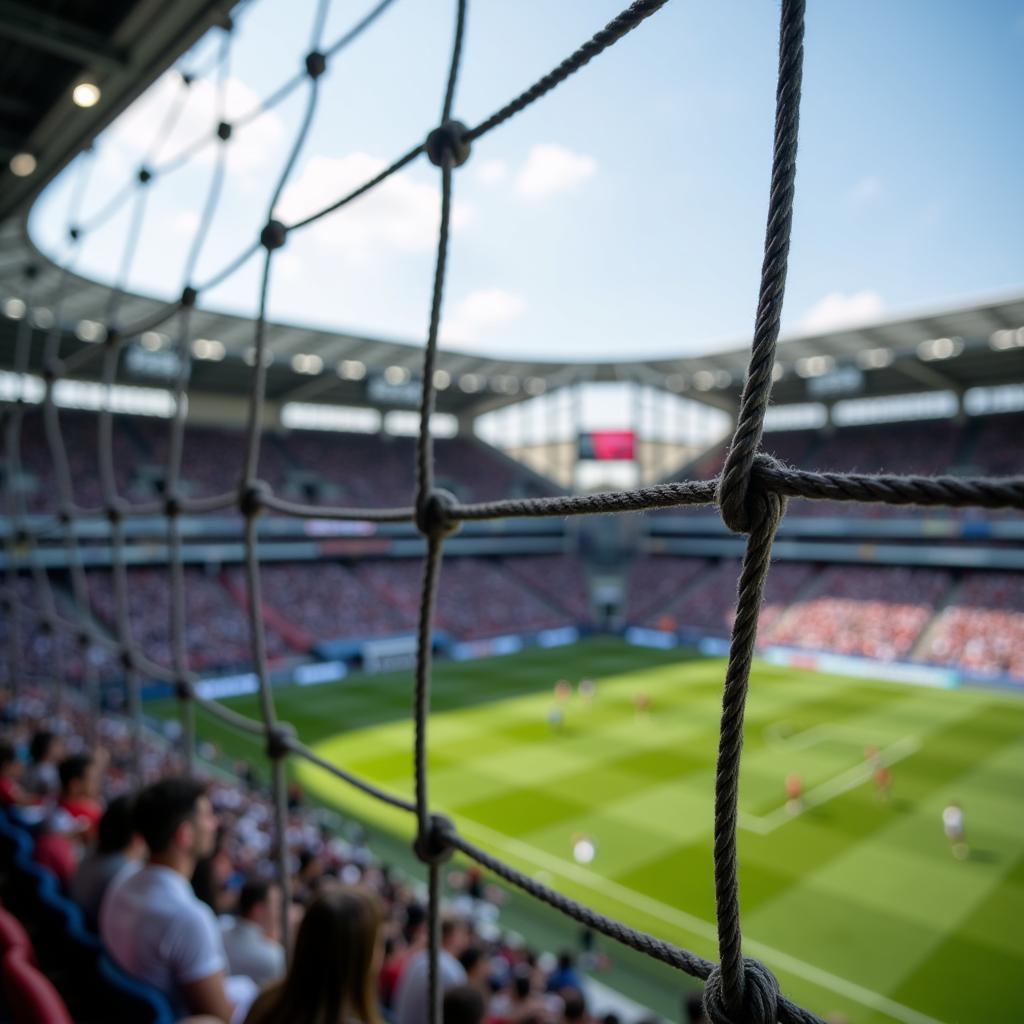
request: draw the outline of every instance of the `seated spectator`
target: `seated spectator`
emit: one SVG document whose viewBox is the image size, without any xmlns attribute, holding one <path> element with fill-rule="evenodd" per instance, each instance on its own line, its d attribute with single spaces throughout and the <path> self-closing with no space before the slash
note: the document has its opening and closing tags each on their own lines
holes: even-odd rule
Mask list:
<svg viewBox="0 0 1024 1024">
<path fill-rule="evenodd" d="M 395 1024 L 426 1024 L 428 1017 L 428 963 L 429 951 L 424 948 L 410 959 L 400 978 L 395 997 Z M 469 930 L 465 922 L 455 916 L 446 916 L 441 923 L 441 946 L 438 965 L 439 982 L 443 990 L 465 984 L 467 979 L 465 970 L 457 958 L 469 943 Z"/>
<path fill-rule="evenodd" d="M 53 819 L 48 819 L 42 824 L 40 833 L 37 834 L 33 850 L 33 861 L 50 871 L 56 877 L 65 893 L 69 889 L 77 868 L 77 845 L 67 832 L 55 827 Z"/>
<path fill-rule="evenodd" d="M 197 860 L 212 850 L 218 824 L 202 782 L 184 778 L 168 778 L 147 787 L 137 797 L 134 814 L 135 827 L 149 848 L 149 860 L 139 871 L 121 876 L 108 887 L 100 909 L 100 934 L 111 956 L 125 971 L 161 990 L 182 1013 L 209 1014 L 224 1022 L 231 1021 L 235 1009 L 226 985 L 226 958 L 218 924 L 211 909 L 195 897 L 189 882 Z"/>
<path fill-rule="evenodd" d="M 564 1004 L 563 1015 L 562 1014 L 564 1024 L 583 1024 L 591 1020 L 586 1008 L 585 998 L 582 991 L 577 988 L 564 988 L 561 993 Z"/>
<path fill-rule="evenodd" d="M 97 842 L 79 864 L 69 887 L 69 894 L 82 910 L 89 928 L 98 928 L 100 908 L 104 894 L 111 883 L 121 872 L 129 869 L 136 870 L 145 855 L 145 844 L 134 828 L 133 819 L 134 802 L 131 796 L 123 795 L 111 801 L 100 821 Z"/>
<path fill-rule="evenodd" d="M 442 1024 L 480 1024 L 484 1019 L 486 1007 L 484 997 L 479 988 L 470 984 L 451 987 L 444 995 L 442 1011 Z"/>
<path fill-rule="evenodd" d="M 237 916 L 223 928 L 223 941 L 231 974 L 248 976 L 260 987 L 283 977 L 286 966 L 284 949 L 278 938 L 282 895 L 280 887 L 276 884 L 258 881 L 248 881 L 243 885 L 238 899 Z"/>
<path fill-rule="evenodd" d="M 98 799 L 100 788 L 99 763 L 90 755 L 77 755 L 61 760 L 58 771 L 60 783 L 58 806 L 80 824 L 82 839 L 88 843 L 95 839 L 103 812 L 102 806 Z"/>
<path fill-rule="evenodd" d="M 378 903 L 366 890 L 337 886 L 323 891 L 309 907 L 298 930 L 291 966 L 285 978 L 259 996 L 246 1019 L 246 1024 L 381 1024 L 377 1007 L 375 978 L 381 959 L 380 945 L 382 916 Z"/>
<path fill-rule="evenodd" d="M 29 747 L 30 763 L 25 773 L 24 786 L 29 793 L 41 798 L 51 798 L 57 796 L 60 786 L 58 767 L 64 756 L 64 748 L 62 740 L 49 730 L 38 730 L 33 734 Z"/>
<path fill-rule="evenodd" d="M 9 808 L 27 806 L 35 803 L 34 797 L 25 790 L 21 783 L 24 767 L 13 746 L 5 742 L 0 744 L 0 805 L 5 809 Z"/>
<path fill-rule="evenodd" d="M 547 980 L 547 992 L 559 993 L 564 989 L 582 990 L 582 978 L 576 969 L 573 955 L 568 951 L 563 951 L 559 954 L 557 967 Z"/>
</svg>

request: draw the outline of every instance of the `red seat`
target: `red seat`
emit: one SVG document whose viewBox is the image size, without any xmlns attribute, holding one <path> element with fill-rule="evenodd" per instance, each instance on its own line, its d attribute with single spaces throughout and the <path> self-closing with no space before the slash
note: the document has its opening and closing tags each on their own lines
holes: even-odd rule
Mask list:
<svg viewBox="0 0 1024 1024">
<path fill-rule="evenodd" d="M 11 948 L 3 956 L 3 980 L 6 999 L 15 1024 L 74 1024 L 63 1000 L 48 978 L 29 962 L 23 949 Z"/>
<path fill-rule="evenodd" d="M 51 871 L 57 878 L 62 888 L 66 892 L 76 871 L 77 863 L 73 844 L 66 836 L 58 833 L 45 833 L 36 839 L 33 855 L 33 859 L 43 867 Z"/>
<path fill-rule="evenodd" d="M 0 907 L 0 956 L 4 955 L 9 949 L 17 949 L 23 951 L 27 960 L 35 966 L 37 962 L 35 951 L 30 937 L 22 924 L 17 918 L 4 908 Z"/>
</svg>

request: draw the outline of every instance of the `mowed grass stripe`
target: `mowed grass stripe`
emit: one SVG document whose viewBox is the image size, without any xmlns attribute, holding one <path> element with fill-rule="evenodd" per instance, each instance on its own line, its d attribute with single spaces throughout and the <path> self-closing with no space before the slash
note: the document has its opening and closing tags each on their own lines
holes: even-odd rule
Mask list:
<svg viewBox="0 0 1024 1024">
<path fill-rule="evenodd" d="M 438 666 L 431 726 L 431 805 L 452 811 L 467 835 L 530 872 L 547 872 L 558 887 L 630 922 L 714 956 L 710 834 L 711 802 L 723 662 L 681 660 L 675 653 L 643 651 L 602 639 L 560 651 L 532 652 L 488 662 Z M 881 805 L 869 782 L 786 824 L 769 836 L 740 833 L 741 895 L 749 952 L 772 949 L 787 992 L 821 1012 L 842 1009 L 857 1023 L 953 1018 L 939 1012 L 943 992 L 984 986 L 1007 1006 L 1017 993 L 1008 974 L 927 976 L 931 997 L 907 985 L 923 967 L 900 958 L 902 944 L 921 950 L 931 937 L 930 954 L 938 957 L 958 934 L 972 947 L 984 945 L 978 930 L 1006 928 L 1007 918 L 994 911 L 999 893 L 1024 891 L 1024 867 L 1015 862 L 990 892 L 972 892 L 956 921 L 938 920 L 901 905 L 898 884 L 885 901 L 841 890 L 839 864 L 853 860 L 861 843 L 887 871 L 905 872 L 922 850 L 943 842 L 936 812 L 912 813 L 918 803 L 945 799 L 943 791 L 1024 732 L 1024 707 L 1010 699 L 977 692 L 942 692 L 757 666 L 752 683 L 741 797 L 745 808 L 770 812 L 782 803 L 782 781 L 789 770 L 804 772 L 807 787 L 863 760 L 863 747 L 910 735 L 922 736 L 923 750 L 896 768 L 893 805 Z M 324 739 L 320 752 L 399 791 L 411 792 L 410 680 L 404 674 L 367 680 L 354 677 L 337 686 L 277 691 L 279 712 L 308 740 Z M 998 828 L 1020 835 L 1020 816 L 1007 815 L 1005 794 L 1023 791 L 1024 767 L 994 759 L 971 791 L 968 828 L 994 817 Z M 301 775 L 315 794 L 404 836 L 411 836 L 412 819 L 378 807 L 319 771 L 307 769 Z M 598 678 L 598 699 L 590 710 L 574 699 L 563 735 L 553 736 L 546 720 L 554 680 Z M 578 830 L 598 837 L 598 858 L 588 871 L 571 862 L 571 837 Z M 1024 960 L 1019 931 L 994 943 L 1011 963 Z M 649 719 L 637 718 L 632 701 L 639 689 L 649 693 L 654 710 Z M 784 921 L 772 922 L 772 906 L 790 906 Z M 804 937 L 816 931 L 828 938 L 809 945 Z"/>
</svg>

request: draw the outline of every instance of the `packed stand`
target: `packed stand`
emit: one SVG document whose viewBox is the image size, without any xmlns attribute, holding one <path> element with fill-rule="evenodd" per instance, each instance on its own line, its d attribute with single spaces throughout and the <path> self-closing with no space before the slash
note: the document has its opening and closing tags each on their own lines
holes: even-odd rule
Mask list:
<svg viewBox="0 0 1024 1024">
<path fill-rule="evenodd" d="M 818 579 L 812 594 L 792 605 L 762 637 L 766 642 L 868 657 L 885 661 L 907 658 L 950 587 L 952 578 L 946 570 L 890 567 L 835 566 L 825 570 Z"/>
<path fill-rule="evenodd" d="M 84 652 L 72 631 L 62 627 L 52 630 L 47 622 L 36 581 L 27 575 L 19 575 L 15 581 L 13 595 L 8 593 L 9 584 L 6 580 L 0 589 L 5 599 L 12 599 L 18 606 L 18 625 L 17 650 L 22 673 L 37 677 L 51 674 L 57 656 L 66 678 L 77 681 L 84 679 L 89 669 L 101 676 L 109 672 L 116 660 L 109 650 L 98 644 L 90 644 Z M 0 681 L 7 681 L 11 633 L 15 622 L 13 612 L 5 608 L 0 618 L 0 649 L 4 656 L 0 658 Z M 54 612 L 66 622 L 73 622 L 76 616 L 69 596 L 57 580 L 51 577 Z"/>
<path fill-rule="evenodd" d="M 262 594 L 265 610 L 287 629 L 305 634 L 304 649 L 310 649 L 318 642 L 338 639 L 384 636 L 409 630 L 410 624 L 406 617 L 362 582 L 357 571 L 332 562 L 264 563 L 261 567 Z M 244 588 L 244 573 L 239 567 L 228 571 L 234 588 Z"/>
<path fill-rule="evenodd" d="M 185 605 L 185 647 L 188 652 L 190 667 L 197 670 L 247 664 L 252 660 L 248 616 L 242 605 L 236 601 L 218 577 L 199 568 L 189 567 L 184 570 Z M 164 566 L 149 568 L 132 568 L 127 570 L 129 624 L 132 641 L 146 651 L 148 658 L 165 667 L 172 665 L 171 630 L 171 594 L 169 570 Z M 113 574 L 105 571 L 88 571 L 87 576 L 90 604 L 95 616 L 116 636 L 117 606 Z M 270 624 L 265 624 L 268 659 L 277 661 L 293 653 L 280 633 Z"/>
<path fill-rule="evenodd" d="M 503 560 L 502 565 L 540 595 L 545 601 L 568 614 L 574 622 L 585 623 L 591 619 L 589 591 L 582 563 L 577 557 L 564 555 L 551 555 L 519 556 Z"/>
<path fill-rule="evenodd" d="M 512 633 L 519 633 L 574 624 L 572 616 L 555 608 L 502 568 L 501 563 L 477 558 L 454 558 L 446 561 L 440 576 L 435 621 L 437 628 L 451 633 L 461 640 L 472 640 Z M 408 629 L 414 628 L 418 617 L 422 569 L 418 562 L 390 560 L 362 564 L 357 570 L 362 581 L 399 612 Z"/>
<path fill-rule="evenodd" d="M 740 565 L 738 560 L 724 559 L 717 563 L 702 559 L 654 558 L 649 557 L 642 562 L 642 575 L 638 577 L 635 591 L 644 595 L 643 580 L 650 578 L 651 584 L 648 595 L 655 591 L 660 579 L 664 579 L 665 599 L 657 603 L 644 602 L 639 606 L 644 610 L 640 615 L 630 614 L 631 621 L 673 631 L 689 631 L 724 637 L 730 633 L 735 616 Z M 814 576 L 815 568 L 811 563 L 776 562 L 769 571 L 759 623 L 762 633 L 777 620 L 786 608 Z M 668 580 L 682 582 L 673 595 L 667 584 Z"/>
<path fill-rule="evenodd" d="M 666 611 L 709 566 L 708 560 L 670 556 L 656 556 L 647 555 L 637 557 L 630 566 L 627 584 L 627 615 L 630 622 L 672 629 L 673 625 L 666 617 Z"/>
<path fill-rule="evenodd" d="M 43 875 L 55 879 L 50 903 L 64 907 L 73 934 L 87 933 L 83 956 L 105 955 L 113 962 L 102 978 L 84 978 L 58 956 L 68 949 L 40 921 L 26 917 L 43 968 L 61 978 L 60 992 L 79 1020 L 101 1020 L 108 1007 L 94 1003 L 113 971 L 124 990 L 168 1011 L 161 1020 L 202 1018 L 252 1024 L 319 1024 L 324 1021 L 426 1024 L 427 928 L 423 889 L 373 857 L 358 827 L 343 839 L 334 816 L 309 806 L 296 784 L 289 788 L 287 836 L 293 903 L 284 909 L 274 877 L 273 805 L 246 762 L 235 763 L 232 776 L 205 770 L 202 778 L 186 779 L 170 743 L 153 731 L 143 734 L 141 786 L 131 784 L 132 738 L 122 719 L 92 717 L 74 700 L 57 713 L 45 690 L 24 684 L 17 697 L 0 690 L 0 830 L 5 844 L 14 830 L 28 833 L 35 876 L 16 858 L 3 890 L 4 907 L 24 908 L 29 895 L 19 889 Z M 440 971 L 446 1022 L 562 1024 L 587 1017 L 584 973 L 573 954 L 538 954 L 500 926 L 501 895 L 475 867 L 446 876 L 451 899 L 442 917 Z M 580 962 L 595 970 L 607 964 L 586 933 Z M 287 911 L 293 947 L 289 970 L 281 937 L 282 910 Z"/>
<path fill-rule="evenodd" d="M 950 604 L 940 612 L 927 635 L 921 654 L 925 660 L 987 675 L 1008 675 L 1024 680 L 1024 575 L 1010 572 L 970 572 L 965 575 Z"/>
<path fill-rule="evenodd" d="M 58 409 L 58 416 L 71 483 L 73 501 L 78 507 L 93 510 L 101 509 L 105 506 L 99 460 L 99 414 Z M 46 431 L 43 409 L 35 408 L 27 412 L 22 421 L 20 450 L 21 486 L 25 499 L 25 511 L 29 513 L 54 513 L 59 510 L 60 490 Z M 112 446 L 115 484 L 120 497 L 141 500 L 146 496 L 137 476 L 138 470 L 144 461 L 144 451 L 135 435 L 135 419 L 118 415 L 112 417 Z"/>
</svg>

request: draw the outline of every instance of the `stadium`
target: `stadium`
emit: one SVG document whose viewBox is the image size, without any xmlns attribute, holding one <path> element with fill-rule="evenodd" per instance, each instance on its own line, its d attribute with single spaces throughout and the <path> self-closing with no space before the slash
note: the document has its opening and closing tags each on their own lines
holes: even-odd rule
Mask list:
<svg viewBox="0 0 1024 1024">
<path fill-rule="evenodd" d="M 815 87 L 841 74 L 847 17 L 784 0 L 738 26 L 662 1 L 489 11 L 468 5 L 281 3 L 274 0 L 17 3 L 0 10 L 0 420 L 0 962 L 0 1019 L 38 1024 L 84 1021 L 701 1024 L 991 1024 L 1024 1019 L 1024 468 L 1024 296 L 1010 200 L 992 182 L 976 216 L 994 262 L 921 281 L 890 310 L 861 292 L 851 315 L 828 316 L 851 265 L 815 249 L 799 211 L 803 186 L 826 173 Z M 650 83 L 690 88 L 669 49 L 682 30 L 697 51 L 737 33 L 721 82 L 693 92 L 725 124 L 743 104 L 722 82 L 761 93 L 752 183 L 724 201 L 750 232 L 724 226 L 721 255 L 653 164 L 679 155 L 647 144 L 667 128 Z M 892 232 L 921 235 L 913 255 L 862 238 L 885 186 L 865 176 L 834 213 L 860 225 L 842 240 L 893 281 L 930 246 L 938 206 Z M 699 252 L 675 307 L 662 304 L 664 253 L 691 243 Z M 788 270 L 791 287 L 830 291 L 802 321 L 782 313 Z M 727 267 L 747 290 L 741 319 L 709 282 Z M 725 143 L 691 186 L 731 189 Z M 975 57 L 985 48 L 953 18 L 942 41 Z M 489 281 L 523 263 L 523 299 Z M 577 127 L 577 153 L 548 142 L 560 120 Z M 608 219 L 621 232 L 608 247 L 588 222 Z M 616 121 L 607 150 L 578 141 Z M 1003 61 L 1002 96 L 1022 86 Z"/>
</svg>

